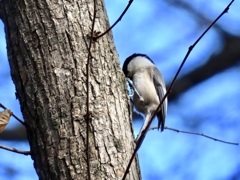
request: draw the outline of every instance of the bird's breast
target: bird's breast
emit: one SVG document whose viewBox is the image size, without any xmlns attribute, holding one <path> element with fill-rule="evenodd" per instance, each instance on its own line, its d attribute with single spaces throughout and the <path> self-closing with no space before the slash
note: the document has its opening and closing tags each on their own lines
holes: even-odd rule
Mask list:
<svg viewBox="0 0 240 180">
<path fill-rule="evenodd" d="M 133 75 L 133 84 L 139 93 L 143 98 L 144 102 L 143 100 L 142 102 L 136 93 L 134 93 L 133 101 L 134 99 L 134 104 L 137 110 L 145 114 L 145 113 L 150 111 L 149 107 L 150 108 L 156 108 L 157 105 L 158 107 L 159 102 L 159 98 L 156 91 L 153 81 L 148 71 L 143 70 Z"/>
</svg>

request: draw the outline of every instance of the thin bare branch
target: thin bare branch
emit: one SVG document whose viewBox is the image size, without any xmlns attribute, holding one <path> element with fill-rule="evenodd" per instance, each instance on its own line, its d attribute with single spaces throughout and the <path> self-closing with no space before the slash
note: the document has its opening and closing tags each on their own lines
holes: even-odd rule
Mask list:
<svg viewBox="0 0 240 180">
<path fill-rule="evenodd" d="M 89 141 L 89 132 L 91 116 L 90 113 L 90 107 L 89 109 L 90 103 L 90 89 L 89 85 L 90 81 L 90 76 L 91 58 L 92 58 L 91 54 L 91 50 L 94 34 L 94 28 L 96 17 L 96 0 L 94 0 L 93 20 L 92 23 L 91 32 L 89 42 L 88 51 L 87 66 L 86 64 L 87 72 L 87 106 L 86 124 L 87 125 L 86 132 L 86 141 L 87 139 L 86 146 L 87 164 L 87 166 L 88 180 L 91 180 L 91 176 L 90 169 L 91 169 L 90 164 L 90 158 Z"/>
<path fill-rule="evenodd" d="M 112 26 L 103 33 L 102 33 L 99 35 L 95 37 L 93 37 L 95 41 L 96 40 L 101 37 L 108 33 L 111 29 L 113 29 L 118 22 L 121 21 L 122 18 L 125 14 L 131 5 L 133 1 L 134 0 L 130 0 L 128 4 L 120 16 Z"/>
<path fill-rule="evenodd" d="M 29 151 L 24 151 L 13 148 L 11 148 L 6 146 L 0 145 L 0 148 L 3 149 L 13 152 L 25 155 L 31 155 L 31 152 Z"/>
<path fill-rule="evenodd" d="M 196 135 L 205 137 L 213 140 L 216 141 L 232 145 L 239 145 L 239 143 L 231 142 L 223 140 L 218 139 L 204 134 L 202 133 L 197 132 L 193 132 L 182 130 L 177 129 L 168 127 L 165 126 L 164 129 L 166 129 L 177 132 L 178 133 L 182 133 Z M 158 127 L 150 127 L 149 130 L 153 130 L 158 129 Z"/>
<path fill-rule="evenodd" d="M 216 22 L 229 10 L 229 8 L 234 1 L 235 0 L 232 0 L 228 5 L 222 12 L 210 25 L 200 36 L 194 43 L 194 44 L 190 46 L 180 66 L 173 79 L 171 84 L 166 93 L 162 99 L 158 107 L 154 113 L 153 114 L 150 120 L 147 125 L 146 129 L 149 129 L 150 125 L 152 122 L 157 113 L 161 108 L 163 103 L 167 97 L 170 93 L 177 78 L 181 70 L 187 59 L 189 55 L 192 51 L 193 49 L 202 38 Z M 125 179 L 128 173 L 132 162 L 135 156 L 143 141 L 145 137 L 147 132 L 145 131 L 143 131 L 138 140 L 136 143 L 136 146 L 134 151 L 131 157 L 127 167 L 126 169 L 123 177 L 122 180 L 126 180 Z"/>
<path fill-rule="evenodd" d="M 24 122 L 13 113 L 12 112 L 12 116 L 23 125 L 25 126 L 27 124 Z M 2 103 L 0 103 L 0 107 L 4 109 L 4 110 L 7 109 Z"/>
</svg>

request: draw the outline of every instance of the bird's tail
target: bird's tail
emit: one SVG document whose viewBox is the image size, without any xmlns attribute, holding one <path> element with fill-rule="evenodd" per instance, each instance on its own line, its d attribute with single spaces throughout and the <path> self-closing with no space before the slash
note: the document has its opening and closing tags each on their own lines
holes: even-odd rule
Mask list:
<svg viewBox="0 0 240 180">
<path fill-rule="evenodd" d="M 165 126 L 165 117 L 163 117 L 163 115 L 160 111 L 157 115 L 158 121 L 158 131 L 160 128 L 162 132 L 163 131 Z"/>
</svg>

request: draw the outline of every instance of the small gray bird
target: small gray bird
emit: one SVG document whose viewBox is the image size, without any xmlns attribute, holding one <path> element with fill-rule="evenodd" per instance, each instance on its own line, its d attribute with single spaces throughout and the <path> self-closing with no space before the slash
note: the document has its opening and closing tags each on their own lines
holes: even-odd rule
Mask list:
<svg viewBox="0 0 240 180">
<path fill-rule="evenodd" d="M 127 58 L 124 63 L 122 68 L 125 76 L 131 80 L 133 84 L 131 85 L 134 91 L 133 99 L 133 103 L 138 111 L 145 115 L 145 120 L 136 140 L 141 136 L 143 131 L 147 131 L 146 127 L 152 115 L 155 111 L 160 103 L 161 100 L 166 93 L 166 89 L 164 81 L 162 76 L 160 72 L 151 59 L 147 55 L 143 54 L 139 54 L 135 53 Z M 164 127 L 167 110 L 167 100 L 166 98 L 160 110 L 157 114 L 158 122 L 158 129 L 164 130 Z"/>
</svg>

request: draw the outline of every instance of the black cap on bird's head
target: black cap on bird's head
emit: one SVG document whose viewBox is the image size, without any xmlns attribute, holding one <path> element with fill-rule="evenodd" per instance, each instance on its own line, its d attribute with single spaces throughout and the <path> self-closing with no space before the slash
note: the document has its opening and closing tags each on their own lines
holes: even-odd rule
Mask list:
<svg viewBox="0 0 240 180">
<path fill-rule="evenodd" d="M 125 77 L 128 73 L 128 65 L 131 61 L 133 59 L 137 57 L 145 57 L 146 58 L 154 64 L 154 62 L 145 54 L 137 53 L 135 53 L 133 54 L 127 58 L 126 59 L 123 65 L 122 69 L 125 75 Z"/>
</svg>

